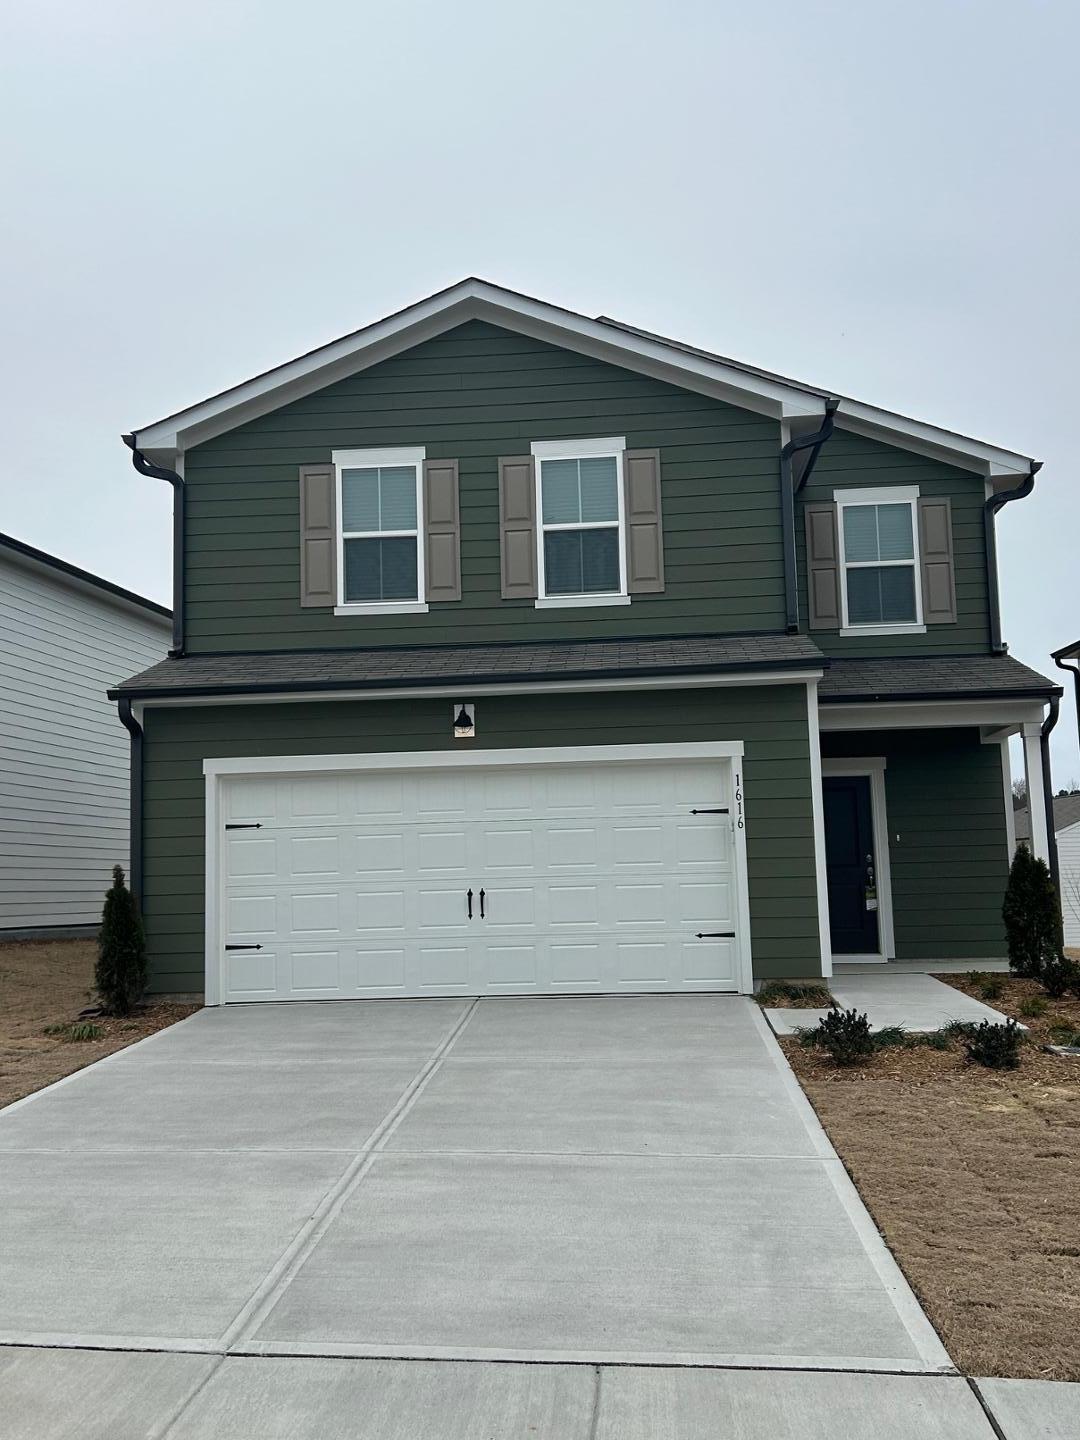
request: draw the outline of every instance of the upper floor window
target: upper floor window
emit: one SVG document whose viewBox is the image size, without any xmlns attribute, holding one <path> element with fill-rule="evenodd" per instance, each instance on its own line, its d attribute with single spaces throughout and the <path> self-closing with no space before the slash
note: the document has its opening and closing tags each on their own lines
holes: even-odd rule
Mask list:
<svg viewBox="0 0 1080 1440">
<path fill-rule="evenodd" d="M 898 487 L 885 490 L 851 490 L 835 492 L 839 521 L 842 622 L 844 629 L 885 633 L 917 632 L 923 629 L 918 543 L 917 487 Z"/>
<path fill-rule="evenodd" d="M 333 457 L 337 480 L 338 534 L 338 607 L 352 612 L 426 611 L 424 600 L 423 487 L 424 448 L 335 451 Z"/>
<path fill-rule="evenodd" d="M 532 450 L 536 470 L 538 527 L 537 543 L 538 605 L 627 604 L 623 467 L 624 438 L 533 443 Z"/>
</svg>

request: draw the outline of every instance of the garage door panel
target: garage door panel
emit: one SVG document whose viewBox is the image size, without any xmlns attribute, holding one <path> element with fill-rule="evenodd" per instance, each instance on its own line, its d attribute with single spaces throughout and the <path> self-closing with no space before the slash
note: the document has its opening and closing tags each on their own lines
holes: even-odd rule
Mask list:
<svg viewBox="0 0 1080 1440">
<path fill-rule="evenodd" d="M 222 865 L 224 943 L 263 947 L 228 952 L 224 968 L 225 998 L 235 1000 L 364 996 L 737 988 L 739 946 L 734 941 L 696 941 L 689 932 L 736 929 L 735 836 L 727 814 L 689 812 L 727 810 L 731 787 L 728 761 L 539 766 L 393 774 L 355 772 L 226 781 L 222 806 L 227 822 L 260 827 L 225 832 Z"/>
</svg>

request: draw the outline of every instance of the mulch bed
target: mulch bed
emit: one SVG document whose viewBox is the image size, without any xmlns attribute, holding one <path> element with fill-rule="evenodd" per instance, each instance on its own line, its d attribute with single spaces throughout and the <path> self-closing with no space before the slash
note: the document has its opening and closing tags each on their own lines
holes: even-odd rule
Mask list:
<svg viewBox="0 0 1080 1440">
<path fill-rule="evenodd" d="M 968 1061 L 960 1043 L 945 1053 L 924 1049 L 885 1049 L 863 1066 L 841 1070 L 820 1053 L 781 1038 L 782 1047 L 889 1245 L 938 1330 L 954 1362 L 966 1373 L 1080 1381 L 1080 1058 L 1042 1053 L 1055 1023 L 1080 1027 L 1080 996 L 1050 1001 L 1035 982 L 1004 977 L 1003 995 L 985 1002 L 1029 1027 L 1030 1038 L 1016 1071 L 992 1072 Z M 1020 1014 L 1021 1001 L 1036 994 L 1047 1000 L 1047 1010 L 1040 1018 Z M 980 1000 L 984 996 L 963 974 L 937 977 Z"/>
</svg>

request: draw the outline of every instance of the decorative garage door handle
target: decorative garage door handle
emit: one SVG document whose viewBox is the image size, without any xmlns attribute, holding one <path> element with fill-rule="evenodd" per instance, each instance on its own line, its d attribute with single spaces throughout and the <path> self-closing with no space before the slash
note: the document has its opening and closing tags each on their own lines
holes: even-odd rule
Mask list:
<svg viewBox="0 0 1080 1440">
<path fill-rule="evenodd" d="M 485 918 L 485 891 L 482 887 L 479 893 L 480 905 L 480 917 L 481 919 Z"/>
<path fill-rule="evenodd" d="M 225 830 L 233 830 L 253 828 L 262 828 L 261 822 L 232 822 L 225 825 Z"/>
<path fill-rule="evenodd" d="M 697 932 L 695 938 L 736 938 L 736 932 Z"/>
<path fill-rule="evenodd" d="M 467 918 L 471 920 L 473 916 L 472 908 L 473 898 L 473 892 L 471 888 L 467 892 Z"/>
<path fill-rule="evenodd" d="M 726 807 L 718 808 L 700 809 L 696 808 L 690 810 L 691 815 L 705 814 L 729 814 L 730 810 Z"/>
<path fill-rule="evenodd" d="M 224 949 L 227 951 L 250 950 L 260 950 L 263 948 L 260 942 L 257 944 L 225 944 Z"/>
</svg>

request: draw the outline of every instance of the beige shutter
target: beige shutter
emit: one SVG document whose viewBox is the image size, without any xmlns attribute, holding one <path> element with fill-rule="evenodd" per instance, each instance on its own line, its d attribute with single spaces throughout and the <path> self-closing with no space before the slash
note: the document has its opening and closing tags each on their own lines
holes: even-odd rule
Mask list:
<svg viewBox="0 0 1080 1440">
<path fill-rule="evenodd" d="M 534 463 L 532 456 L 519 457 L 501 457 L 498 462 L 499 486 L 501 593 L 503 598 L 534 598 L 538 595 L 536 540 L 536 513 Z"/>
<path fill-rule="evenodd" d="M 918 500 L 923 618 L 925 624 L 954 623 L 957 619 L 951 515 L 951 502 L 947 499 L 922 499 Z"/>
<path fill-rule="evenodd" d="M 811 630 L 839 629 L 841 621 L 837 513 L 835 503 L 806 505 L 804 510 L 806 541 L 808 612 L 808 623 Z"/>
<path fill-rule="evenodd" d="M 424 526 L 426 599 L 431 602 L 461 600 L 459 477 L 457 460 L 430 460 L 424 462 Z"/>
<path fill-rule="evenodd" d="M 624 480 L 626 517 L 627 585 L 629 593 L 656 593 L 664 591 L 664 564 L 661 496 L 660 452 L 654 450 L 627 450 L 624 454 Z"/>
<path fill-rule="evenodd" d="M 300 466 L 299 474 L 300 508 L 300 601 L 301 607 L 333 607 L 336 603 L 336 504 L 334 467 L 325 464 Z"/>
</svg>

